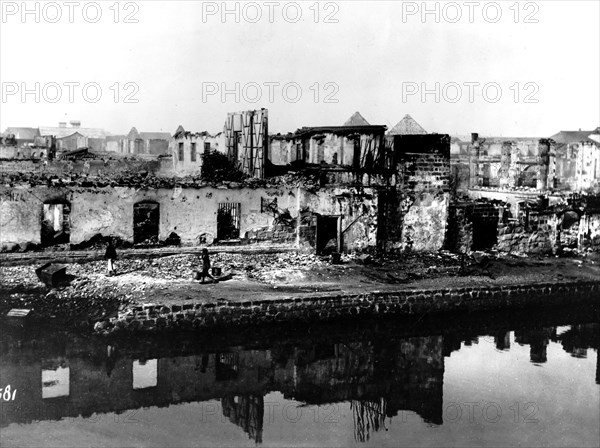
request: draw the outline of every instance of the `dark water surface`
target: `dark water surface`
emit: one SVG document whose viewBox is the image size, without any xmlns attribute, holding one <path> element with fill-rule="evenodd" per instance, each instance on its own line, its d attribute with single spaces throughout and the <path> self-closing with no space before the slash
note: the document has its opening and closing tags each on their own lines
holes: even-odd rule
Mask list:
<svg viewBox="0 0 600 448">
<path fill-rule="evenodd" d="M 600 446 L 600 377 L 598 353 L 600 321 L 598 309 L 589 306 L 540 312 L 529 310 L 512 313 L 450 316 L 406 321 L 375 321 L 270 330 L 124 340 L 113 340 L 62 334 L 36 328 L 23 329 L 2 327 L 0 373 L 1 401 L 0 446 L 34 446 L 256 446 Z"/>
</svg>

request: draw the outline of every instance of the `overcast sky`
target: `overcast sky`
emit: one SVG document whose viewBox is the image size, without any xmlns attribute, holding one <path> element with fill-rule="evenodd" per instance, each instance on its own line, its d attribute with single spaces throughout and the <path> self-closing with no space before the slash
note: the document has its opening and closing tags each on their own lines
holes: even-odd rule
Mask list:
<svg viewBox="0 0 600 448">
<path fill-rule="evenodd" d="M 422 2 L 371 1 L 367 2 L 227 2 L 230 13 L 223 16 L 223 3 L 194 1 L 88 2 L 63 3 L 28 2 L 29 13 L 24 16 L 21 2 L 3 2 L 0 35 L 0 80 L 2 84 L 0 126 L 54 126 L 60 121 L 81 120 L 84 127 L 101 127 L 112 133 L 126 133 L 133 125 L 140 131 L 174 131 L 180 124 L 190 131 L 221 131 L 227 112 L 268 107 L 270 132 L 289 132 L 303 126 L 340 125 L 357 110 L 371 123 L 392 126 L 408 113 L 429 132 L 507 136 L 549 136 L 560 130 L 592 129 L 600 125 L 600 1 L 479 2 L 426 3 L 431 12 L 423 17 Z"/>
</svg>

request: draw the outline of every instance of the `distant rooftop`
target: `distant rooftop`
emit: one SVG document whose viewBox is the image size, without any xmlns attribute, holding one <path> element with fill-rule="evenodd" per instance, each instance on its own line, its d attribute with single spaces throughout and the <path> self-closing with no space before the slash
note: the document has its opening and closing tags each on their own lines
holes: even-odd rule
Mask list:
<svg viewBox="0 0 600 448">
<path fill-rule="evenodd" d="M 345 122 L 343 126 L 368 126 L 370 125 L 364 117 L 357 111 Z"/>
<path fill-rule="evenodd" d="M 86 137 L 91 138 L 97 138 L 101 139 L 109 135 L 104 129 L 96 128 L 88 128 L 80 127 L 80 122 L 76 121 L 71 121 L 72 126 L 66 126 L 66 123 L 61 123 L 56 127 L 40 127 L 39 129 L 41 136 L 55 136 L 58 138 L 67 137 L 77 132 Z"/>
<path fill-rule="evenodd" d="M 559 144 L 567 144 L 572 143 L 583 142 L 598 143 L 589 137 L 598 131 L 596 130 L 584 131 L 562 131 L 550 137 L 554 141 Z"/>
<path fill-rule="evenodd" d="M 424 128 L 421 127 L 411 116 L 407 114 L 389 131 L 388 135 L 412 135 L 427 134 Z"/>
</svg>

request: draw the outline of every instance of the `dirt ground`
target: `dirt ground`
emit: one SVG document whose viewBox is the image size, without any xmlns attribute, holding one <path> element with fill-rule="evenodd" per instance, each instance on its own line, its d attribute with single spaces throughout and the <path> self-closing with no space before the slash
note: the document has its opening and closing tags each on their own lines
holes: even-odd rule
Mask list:
<svg viewBox="0 0 600 448">
<path fill-rule="evenodd" d="M 115 314 L 120 306 L 135 303 L 153 303 L 210 302 L 291 298 L 318 293 L 354 293 L 405 289 L 520 284 L 600 279 L 600 255 L 569 258 L 522 257 L 487 254 L 476 254 L 467 260 L 446 252 L 434 254 L 412 254 L 394 257 L 363 256 L 359 257 L 343 256 L 340 264 L 332 264 L 330 258 L 294 253 L 268 254 L 243 254 L 217 253 L 212 255 L 212 264 L 229 276 L 227 280 L 214 283 L 201 284 L 193 279 L 193 274 L 201 263 L 197 255 L 178 255 L 155 258 L 121 260 L 117 262 L 118 275 L 107 277 L 105 261 L 67 264 L 68 283 L 58 288 L 49 288 L 39 281 L 34 271 L 37 266 L 0 266 L 0 311 L 3 315 L 12 308 L 27 308 L 41 316 L 52 316 L 66 320 L 97 319 Z"/>
</svg>

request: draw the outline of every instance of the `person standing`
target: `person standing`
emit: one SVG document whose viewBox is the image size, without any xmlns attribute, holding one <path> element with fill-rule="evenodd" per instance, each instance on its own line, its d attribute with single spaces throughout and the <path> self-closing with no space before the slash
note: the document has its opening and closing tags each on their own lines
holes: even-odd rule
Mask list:
<svg viewBox="0 0 600 448">
<path fill-rule="evenodd" d="M 117 254 L 116 249 L 111 238 L 108 243 L 104 257 L 107 261 L 108 275 L 111 276 L 115 274 L 115 262 L 117 258 Z"/>
<path fill-rule="evenodd" d="M 208 250 L 205 247 L 202 251 L 202 266 L 201 279 L 201 283 L 205 283 L 205 281 L 206 277 L 210 277 L 214 283 L 216 280 L 210 273 L 211 264 Z"/>
</svg>

